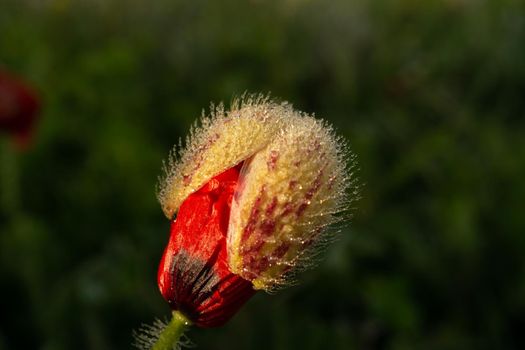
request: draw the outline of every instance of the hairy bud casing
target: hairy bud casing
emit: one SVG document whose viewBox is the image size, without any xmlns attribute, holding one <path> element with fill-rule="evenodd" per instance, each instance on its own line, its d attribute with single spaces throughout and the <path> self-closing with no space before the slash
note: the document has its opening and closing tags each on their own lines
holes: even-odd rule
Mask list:
<svg viewBox="0 0 525 350">
<path fill-rule="evenodd" d="M 357 181 L 352 172 L 355 163 L 344 142 L 326 122 L 295 110 L 287 103 L 275 103 L 265 96 L 253 95 L 234 101 L 229 112 L 221 106 L 212 109 L 212 115 L 201 120 L 201 125 L 193 128 L 184 148 L 172 153 L 159 187 L 159 200 L 166 216 L 171 219 L 178 213 L 172 225 L 170 239 L 159 268 L 158 282 L 160 290 L 173 309 L 182 311 L 192 322 L 204 327 L 220 325 L 232 316 L 242 304 L 252 296 L 255 290 L 272 291 L 289 283 L 294 273 L 311 265 L 312 256 L 331 238 L 329 227 L 345 218 L 343 214 L 358 193 Z"/>
</svg>

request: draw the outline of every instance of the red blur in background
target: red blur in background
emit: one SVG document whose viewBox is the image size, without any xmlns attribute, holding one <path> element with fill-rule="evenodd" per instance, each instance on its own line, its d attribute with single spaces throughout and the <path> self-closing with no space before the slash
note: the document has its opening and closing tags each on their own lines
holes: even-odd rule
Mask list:
<svg viewBox="0 0 525 350">
<path fill-rule="evenodd" d="M 30 86 L 19 78 L 3 70 L 0 70 L 0 132 L 10 134 L 13 138 L 18 149 L 24 149 L 28 147 L 30 143 L 36 121 L 38 117 L 41 106 L 40 100 L 35 90 Z"/>
</svg>

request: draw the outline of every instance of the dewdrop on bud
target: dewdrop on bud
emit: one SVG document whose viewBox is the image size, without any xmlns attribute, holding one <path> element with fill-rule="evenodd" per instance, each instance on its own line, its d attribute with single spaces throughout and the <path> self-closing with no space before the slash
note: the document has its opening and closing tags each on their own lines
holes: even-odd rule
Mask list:
<svg viewBox="0 0 525 350">
<path fill-rule="evenodd" d="M 159 289 L 173 310 L 182 314 L 192 323 L 202 327 L 212 327 L 224 324 L 258 290 L 271 291 L 288 284 L 294 273 L 311 265 L 312 257 L 331 237 L 328 227 L 344 218 L 342 214 L 354 198 L 346 196 L 349 189 L 357 190 L 356 179 L 352 177 L 353 158 L 348 153 L 343 140 L 337 137 L 330 126 L 325 122 L 295 110 L 287 103 L 275 103 L 266 96 L 249 95 L 233 102 L 230 111 L 225 111 L 222 105 L 212 108 L 210 117 L 203 117 L 199 126 L 192 128 L 184 148 L 172 153 L 159 186 L 158 197 L 165 215 L 172 221 L 170 237 L 159 267 L 158 276 Z"/>
</svg>

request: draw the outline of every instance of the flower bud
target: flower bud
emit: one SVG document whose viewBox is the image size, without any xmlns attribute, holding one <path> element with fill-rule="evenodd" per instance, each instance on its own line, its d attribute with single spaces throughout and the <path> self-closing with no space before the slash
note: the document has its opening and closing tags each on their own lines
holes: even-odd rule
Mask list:
<svg viewBox="0 0 525 350">
<path fill-rule="evenodd" d="M 349 189 L 357 193 L 356 180 L 352 176 L 345 144 L 325 122 L 294 110 L 288 103 L 276 104 L 267 97 L 249 96 L 234 102 L 230 111 L 224 111 L 222 105 L 212 109 L 212 117 L 202 119 L 201 126 L 193 129 L 186 141 L 186 148 L 173 154 L 165 169 L 166 173 L 160 184 L 159 200 L 166 216 L 171 219 L 177 211 L 177 218 L 173 221 L 170 239 L 159 268 L 158 282 L 161 292 L 174 310 L 179 310 L 197 325 L 208 327 L 223 324 L 257 289 L 270 291 L 289 283 L 293 273 L 310 266 L 312 257 L 331 237 L 327 228 L 345 217 L 340 215 L 354 198 L 346 196 Z"/>
</svg>

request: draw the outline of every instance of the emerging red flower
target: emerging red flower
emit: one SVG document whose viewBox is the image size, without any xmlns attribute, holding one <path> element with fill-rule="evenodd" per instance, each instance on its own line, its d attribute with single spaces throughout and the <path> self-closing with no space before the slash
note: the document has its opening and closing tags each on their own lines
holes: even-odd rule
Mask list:
<svg viewBox="0 0 525 350">
<path fill-rule="evenodd" d="M 168 302 L 172 309 L 180 311 L 196 325 L 202 327 L 213 327 L 222 325 L 233 316 L 236 312 L 255 292 L 250 282 L 230 272 L 227 262 L 226 237 L 232 199 L 238 180 L 241 164 L 211 179 L 204 187 L 192 194 L 182 203 L 176 219 L 172 222 L 169 242 L 161 260 L 158 273 L 158 283 L 161 293 Z"/>
<path fill-rule="evenodd" d="M 35 92 L 29 86 L 18 79 L 5 72 L 0 70 L 0 130 L 13 136 L 18 146 L 25 147 L 29 143 L 34 124 L 40 108 L 40 102 Z"/>
</svg>

